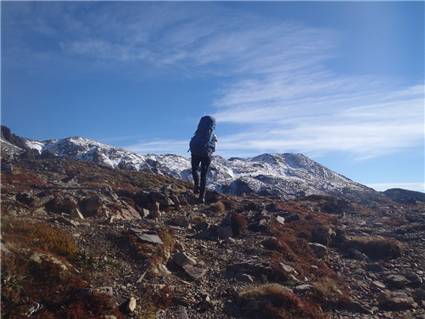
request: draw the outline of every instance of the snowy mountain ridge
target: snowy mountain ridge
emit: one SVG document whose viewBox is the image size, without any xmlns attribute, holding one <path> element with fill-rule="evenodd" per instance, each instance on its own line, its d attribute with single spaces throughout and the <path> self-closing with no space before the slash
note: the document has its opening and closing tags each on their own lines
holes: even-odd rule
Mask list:
<svg viewBox="0 0 425 319">
<path fill-rule="evenodd" d="M 315 194 L 320 195 L 342 195 L 348 192 L 371 192 L 371 189 L 331 170 L 316 162 L 304 155 L 291 153 L 275 154 L 266 153 L 254 157 L 246 158 L 232 158 L 226 159 L 220 156 L 214 156 L 210 169 L 208 182 L 210 188 L 222 192 L 239 195 L 254 193 L 262 195 L 271 195 L 283 198 L 290 198 Z M 39 141 L 23 138 L 25 148 L 34 150 L 41 154 L 46 151 L 60 157 L 66 157 L 78 160 L 92 161 L 100 165 L 112 168 L 135 170 L 149 170 L 161 174 L 168 175 L 185 180 L 191 181 L 190 159 L 182 156 L 171 154 L 162 155 L 152 154 L 143 155 L 105 144 L 83 137 L 68 137 L 68 138 Z"/>
</svg>

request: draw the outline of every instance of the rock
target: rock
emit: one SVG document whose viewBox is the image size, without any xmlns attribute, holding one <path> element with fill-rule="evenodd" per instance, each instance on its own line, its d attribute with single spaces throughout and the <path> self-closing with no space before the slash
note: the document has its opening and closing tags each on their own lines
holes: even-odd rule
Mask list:
<svg viewBox="0 0 425 319">
<path fill-rule="evenodd" d="M 316 256 L 316 257 L 321 258 L 325 257 L 326 256 L 328 251 L 327 247 L 321 244 L 317 243 L 309 243 L 309 246 L 312 250 Z"/>
<path fill-rule="evenodd" d="M 77 208 L 77 204 L 75 200 L 72 198 L 68 197 L 64 197 L 61 195 L 55 195 L 54 198 L 47 202 L 45 206 L 48 211 L 51 212 L 59 214 L 63 213 L 70 214 Z"/>
<path fill-rule="evenodd" d="M 414 291 L 414 296 L 415 300 L 420 301 L 424 301 L 425 299 L 425 289 L 421 288 L 419 288 Z"/>
<path fill-rule="evenodd" d="M 140 214 L 142 218 L 146 218 L 149 217 L 150 213 L 150 211 L 148 209 L 144 208 L 143 209 L 142 207 L 141 212 Z"/>
<path fill-rule="evenodd" d="M 385 289 L 386 288 L 385 284 L 380 281 L 372 281 L 372 284 L 376 287 L 381 289 Z"/>
<path fill-rule="evenodd" d="M 366 270 L 373 272 L 383 272 L 384 270 L 384 269 L 380 264 L 376 263 L 370 263 L 366 265 Z"/>
<path fill-rule="evenodd" d="M 68 271 L 69 267 L 69 266 L 57 258 L 51 255 L 42 253 L 35 252 L 30 256 L 30 260 L 36 263 L 40 264 L 43 262 L 48 262 L 56 265 L 60 267 L 62 271 Z"/>
<path fill-rule="evenodd" d="M 236 280 L 247 283 L 253 283 L 254 281 L 253 277 L 251 275 L 243 273 L 244 274 L 240 274 L 238 273 L 235 277 Z"/>
<path fill-rule="evenodd" d="M 194 265 L 198 264 L 197 263 L 196 260 L 192 257 L 183 252 L 178 252 L 174 254 L 172 260 L 175 264 L 181 267 L 182 267 L 187 264 Z"/>
<path fill-rule="evenodd" d="M 226 239 L 233 236 L 233 231 L 231 227 L 232 226 L 219 226 L 216 231 L 217 235 L 220 239 Z"/>
<path fill-rule="evenodd" d="M 274 237 L 272 237 L 264 239 L 261 243 L 264 248 L 271 250 L 278 250 L 282 249 L 282 246 L 278 239 Z"/>
<path fill-rule="evenodd" d="M 79 203 L 79 207 L 84 216 L 88 216 L 91 217 L 99 215 L 103 212 L 102 211 L 103 202 L 100 196 L 96 195 L 82 199 Z"/>
<path fill-rule="evenodd" d="M 413 298 L 409 296 L 405 293 L 400 291 L 398 292 L 392 292 L 386 291 L 381 294 L 378 298 L 379 307 L 382 309 L 392 311 L 401 311 L 406 310 L 417 307 L 417 305 L 414 301 Z"/>
<path fill-rule="evenodd" d="M 315 227 L 312 231 L 311 240 L 312 242 L 321 244 L 326 246 L 330 244 L 333 237 L 334 239 L 335 235 L 335 232 L 330 228 L 326 228 L 323 226 L 319 227 Z"/>
<path fill-rule="evenodd" d="M 142 241 L 157 245 L 163 245 L 163 242 L 160 237 L 156 234 L 146 233 L 145 230 L 136 228 L 130 228 L 130 231 L 138 237 Z"/>
<path fill-rule="evenodd" d="M 284 225 L 285 223 L 285 218 L 281 216 L 276 216 L 276 220 L 279 224 Z"/>
<path fill-rule="evenodd" d="M 385 278 L 385 282 L 388 286 L 389 288 L 394 289 L 400 289 L 406 287 L 409 283 L 409 282 L 405 276 L 394 274 L 390 274 Z"/>
<path fill-rule="evenodd" d="M 282 216 L 284 219 L 286 223 L 289 223 L 300 220 L 300 216 L 297 214 L 296 213 L 284 212 L 285 213 L 280 213 L 279 216 Z"/>
<path fill-rule="evenodd" d="M 70 215 L 71 218 L 76 219 L 84 220 L 84 217 L 78 208 L 73 209 Z"/>
<path fill-rule="evenodd" d="M 423 282 L 423 280 L 419 275 L 412 271 L 408 271 L 410 272 L 405 272 L 404 275 L 408 280 L 410 285 L 414 287 L 416 287 L 420 286 Z"/>
<path fill-rule="evenodd" d="M 156 234 L 150 234 L 140 233 L 136 235 L 140 240 L 153 244 L 159 245 L 163 245 L 163 242 L 160 237 Z"/>
<path fill-rule="evenodd" d="M 298 285 L 294 288 L 294 292 L 299 293 L 297 294 L 302 294 L 312 290 L 315 288 L 312 285 L 308 284 L 300 284 L 302 285 Z"/>
<path fill-rule="evenodd" d="M 130 313 L 134 312 L 135 309 L 137 304 L 136 298 L 132 296 L 132 298 L 131 296 L 128 302 L 128 307 L 127 305 L 128 310 Z"/>
<path fill-rule="evenodd" d="M 283 263 L 281 261 L 280 265 L 285 272 L 289 274 L 293 274 L 297 275 L 298 274 L 296 270 L 291 266 Z"/>
<path fill-rule="evenodd" d="M 160 210 L 160 203 L 158 202 L 154 202 L 152 210 L 150 213 L 149 218 L 157 218 L 161 216 L 162 214 Z"/>
<path fill-rule="evenodd" d="M 101 287 L 93 289 L 92 290 L 93 293 L 103 294 L 107 295 L 111 297 L 113 297 L 113 288 L 109 286 L 103 286 L 105 287 Z"/>
<path fill-rule="evenodd" d="M 168 224 L 175 226 L 177 226 L 185 228 L 189 226 L 189 220 L 186 216 L 182 215 L 178 215 L 172 218 L 168 221 Z"/>
<path fill-rule="evenodd" d="M 347 258 L 359 260 L 364 261 L 368 260 L 368 257 L 363 253 L 359 250 L 354 248 L 350 248 L 346 250 L 345 255 Z"/>
<path fill-rule="evenodd" d="M 24 192 L 20 193 L 17 193 L 15 197 L 17 201 L 26 205 L 31 206 L 33 204 L 34 200 L 33 196 L 29 193 Z"/>
<path fill-rule="evenodd" d="M 196 280 L 200 279 L 201 278 L 206 274 L 207 270 L 199 267 L 194 266 L 190 264 L 187 264 L 183 266 L 182 267 L 185 272 L 191 279 Z"/>
</svg>

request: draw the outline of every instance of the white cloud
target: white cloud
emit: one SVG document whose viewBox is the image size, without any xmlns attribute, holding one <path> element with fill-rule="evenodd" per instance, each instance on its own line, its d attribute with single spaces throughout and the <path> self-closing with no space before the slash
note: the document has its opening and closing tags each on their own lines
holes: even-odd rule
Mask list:
<svg viewBox="0 0 425 319">
<path fill-rule="evenodd" d="M 189 147 L 189 141 L 185 140 L 160 139 L 159 139 L 150 141 L 137 143 L 125 147 L 127 150 L 143 154 L 152 153 L 161 154 L 165 154 L 169 153 L 174 154 L 178 154 L 183 156 L 187 156 L 187 151 Z"/>
<path fill-rule="evenodd" d="M 222 79 L 222 85 L 217 89 L 214 104 L 216 117 L 219 123 L 235 124 L 235 133 L 221 137 L 219 147 L 226 154 L 256 153 L 264 151 L 277 152 L 293 151 L 308 153 L 320 153 L 338 151 L 348 152 L 358 159 L 363 159 L 400 151 L 410 147 L 424 146 L 424 84 L 420 83 L 402 85 L 394 80 L 371 75 L 341 75 L 332 70 L 329 66 L 336 55 L 340 35 L 337 31 L 323 28 L 314 28 L 294 22 L 287 22 L 226 9 L 215 4 L 194 5 L 174 3 L 148 4 L 132 3 L 118 6 L 86 4 L 91 10 L 79 11 L 73 6 L 55 6 L 53 13 L 64 18 L 65 26 L 60 42 L 60 48 L 65 55 L 87 56 L 112 63 L 143 62 L 154 66 L 182 68 L 201 73 L 211 72 Z M 131 147 L 144 152 L 151 151 L 184 153 L 188 142 L 165 140 L 140 143 Z M 40 20 L 37 16 L 38 32 L 51 34 L 56 27 L 48 22 L 55 19 Z"/>
</svg>

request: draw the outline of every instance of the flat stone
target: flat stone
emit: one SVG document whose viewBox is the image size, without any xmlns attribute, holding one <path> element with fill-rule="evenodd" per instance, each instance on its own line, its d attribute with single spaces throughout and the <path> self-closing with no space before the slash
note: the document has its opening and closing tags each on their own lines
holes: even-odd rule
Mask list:
<svg viewBox="0 0 425 319">
<path fill-rule="evenodd" d="M 299 293 L 304 293 L 313 289 L 314 287 L 312 285 L 308 284 L 300 284 L 302 285 L 298 285 L 294 288 L 294 292 Z"/>
<path fill-rule="evenodd" d="M 373 281 L 372 284 L 376 287 L 381 289 L 385 289 L 386 287 L 386 285 L 380 281 Z"/>
<path fill-rule="evenodd" d="M 297 274 L 297 272 L 292 266 L 282 263 L 280 263 L 280 265 L 285 272 L 288 273 L 292 273 Z"/>
<path fill-rule="evenodd" d="M 155 234 L 148 234 L 142 233 L 138 233 L 136 234 L 139 239 L 146 242 L 159 245 L 163 245 L 163 242 L 159 236 Z"/>
<path fill-rule="evenodd" d="M 182 267 L 186 274 L 190 277 L 195 280 L 197 280 L 201 278 L 206 274 L 207 270 L 205 269 L 188 264 L 187 264 Z"/>
<path fill-rule="evenodd" d="M 183 252 L 176 252 L 173 256 L 172 261 L 177 265 L 181 267 L 182 267 L 187 264 L 194 265 L 198 264 L 197 263 L 197 262 L 194 258 Z"/>
</svg>

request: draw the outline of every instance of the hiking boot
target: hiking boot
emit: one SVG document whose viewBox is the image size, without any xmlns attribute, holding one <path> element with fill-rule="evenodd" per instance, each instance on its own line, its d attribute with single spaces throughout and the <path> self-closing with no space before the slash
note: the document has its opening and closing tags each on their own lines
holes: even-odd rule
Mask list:
<svg viewBox="0 0 425 319">
<path fill-rule="evenodd" d="M 193 191 L 195 194 L 199 194 L 200 190 L 198 185 L 194 185 Z"/>
</svg>

